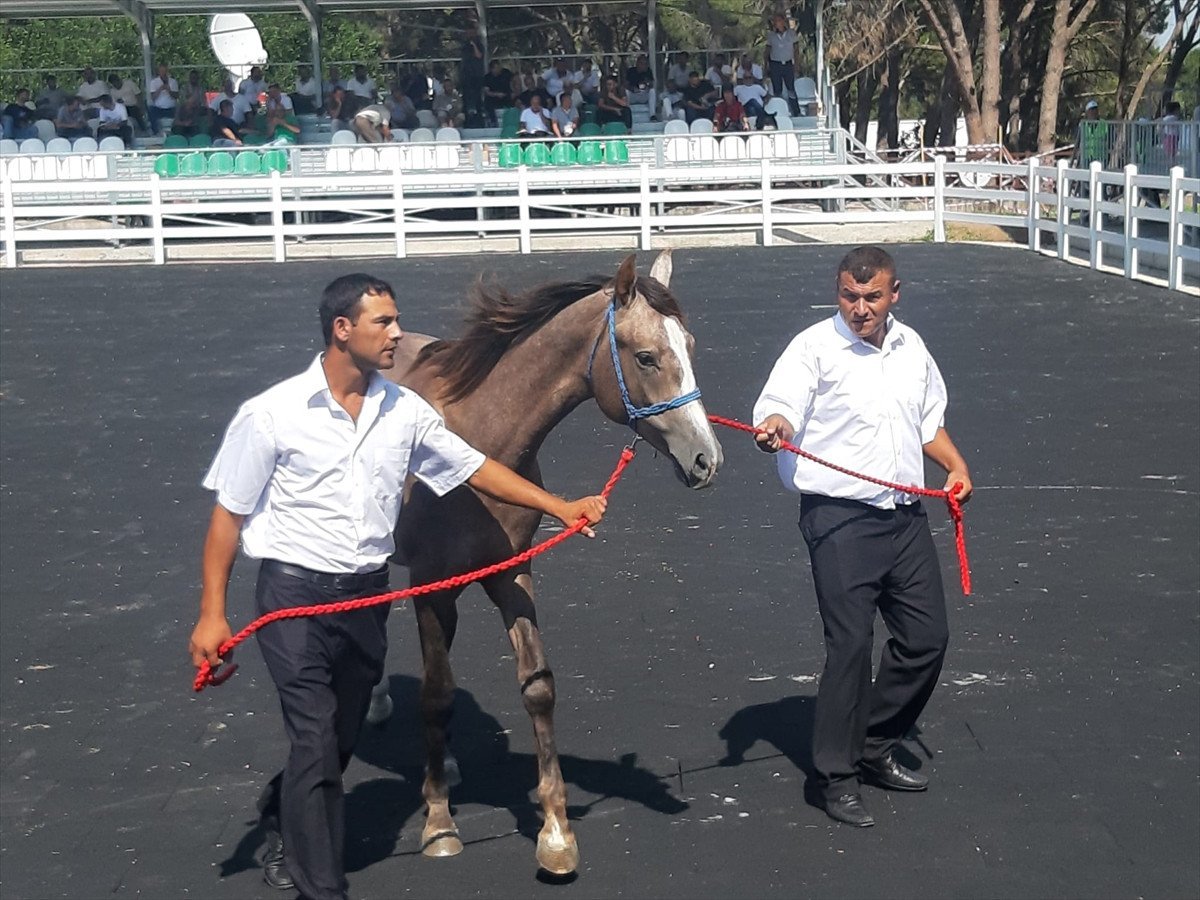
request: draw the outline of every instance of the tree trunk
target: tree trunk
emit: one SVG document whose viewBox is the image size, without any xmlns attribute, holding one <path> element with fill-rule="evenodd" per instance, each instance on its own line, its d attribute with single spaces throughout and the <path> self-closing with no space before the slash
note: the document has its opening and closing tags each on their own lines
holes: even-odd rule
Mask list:
<svg viewBox="0 0 1200 900">
<path fill-rule="evenodd" d="M 1085 0 L 1072 20 L 1071 15 L 1071 0 L 1055 0 L 1054 14 L 1049 48 L 1042 86 L 1037 145 L 1039 153 L 1047 153 L 1055 148 L 1059 98 L 1068 47 L 1097 4 L 1097 0 Z"/>
<path fill-rule="evenodd" d="M 859 142 L 866 143 L 868 130 L 877 82 L 875 67 L 871 66 L 859 73 L 856 78 L 858 92 L 857 96 L 855 118 L 855 137 Z"/>
<path fill-rule="evenodd" d="M 947 57 L 958 94 L 958 104 L 966 119 L 969 143 L 975 144 L 987 142 L 975 80 L 972 47 L 963 24 L 961 12 L 955 0 L 917 0 L 926 18 L 937 36 Z M 985 6 L 989 5 L 993 0 L 984 0 Z M 995 24 L 998 28 L 998 5 Z M 995 61 L 998 66 L 998 52 Z"/>
<path fill-rule="evenodd" d="M 900 147 L 898 109 L 901 86 L 901 68 L 903 49 L 897 45 L 890 48 L 886 55 L 885 81 L 879 103 L 879 122 L 877 138 L 877 148 L 886 147 L 893 150 Z"/>
<path fill-rule="evenodd" d="M 1000 0 L 983 0 L 983 22 L 982 26 L 983 62 L 980 102 L 981 128 L 985 135 L 985 142 L 989 143 L 999 140 L 999 134 L 1001 66 L 1001 32 Z"/>
<path fill-rule="evenodd" d="M 1162 92 L 1163 105 L 1173 100 L 1175 88 L 1187 57 L 1197 45 L 1200 26 L 1200 15 L 1193 15 L 1191 24 L 1180 36 L 1174 47 L 1164 80 Z M 1175 7 L 1176 23 L 1181 22 L 1196 11 L 1196 1 L 1181 3 L 1176 0 Z"/>
<path fill-rule="evenodd" d="M 1184 19 L 1181 17 L 1176 19 L 1175 25 L 1167 41 L 1144 71 L 1135 88 L 1129 102 L 1129 117 L 1136 116 L 1137 108 L 1148 85 L 1153 76 L 1163 64 L 1171 53 L 1177 42 L 1183 29 Z"/>
<path fill-rule="evenodd" d="M 940 87 L 926 111 L 925 120 L 922 136 L 922 146 L 929 147 L 939 146 L 939 140 L 942 118 L 942 111 L 948 92 L 952 90 L 951 83 L 952 77 L 950 65 L 948 62 L 944 69 Z"/>
</svg>

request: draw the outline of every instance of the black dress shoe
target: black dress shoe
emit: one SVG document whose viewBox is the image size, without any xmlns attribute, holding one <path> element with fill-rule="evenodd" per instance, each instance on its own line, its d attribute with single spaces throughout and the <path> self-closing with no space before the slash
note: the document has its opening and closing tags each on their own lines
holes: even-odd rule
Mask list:
<svg viewBox="0 0 1200 900">
<path fill-rule="evenodd" d="M 903 766 L 896 761 L 893 754 L 889 754 L 876 760 L 861 760 L 860 771 L 864 782 L 887 789 L 902 791 L 923 791 L 927 789 L 929 782 L 928 778 Z"/>
<path fill-rule="evenodd" d="M 856 793 L 842 795 L 834 800 L 827 800 L 825 806 L 826 811 L 829 816 L 837 821 L 856 827 L 869 827 L 875 824 L 874 818 L 866 809 L 862 802 L 861 794 Z"/>
<path fill-rule="evenodd" d="M 282 839 L 280 833 L 268 829 L 266 833 L 266 848 L 263 861 L 263 872 L 264 882 L 270 887 L 281 890 L 290 890 L 296 888 L 286 864 Z"/>
</svg>

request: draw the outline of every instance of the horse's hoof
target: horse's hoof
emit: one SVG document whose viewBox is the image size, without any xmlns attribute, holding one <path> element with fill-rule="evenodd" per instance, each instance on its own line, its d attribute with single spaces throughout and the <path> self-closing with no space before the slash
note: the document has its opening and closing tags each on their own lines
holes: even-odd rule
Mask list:
<svg viewBox="0 0 1200 900">
<path fill-rule="evenodd" d="M 539 835 L 536 853 L 536 858 L 540 868 L 550 874 L 557 876 L 564 876 L 572 874 L 577 870 L 579 863 L 579 851 L 577 842 L 572 835 L 571 840 L 565 842 L 560 838 L 552 839 Z"/>
<path fill-rule="evenodd" d="M 425 839 L 422 846 L 422 855 L 431 858 L 441 858 L 457 856 L 463 851 L 463 845 L 456 832 L 450 831 L 440 831 Z"/>
<path fill-rule="evenodd" d="M 365 720 L 372 725 L 378 725 L 384 723 L 391 717 L 393 710 L 393 701 L 388 693 L 384 692 L 379 694 L 372 694 L 370 705 Z"/>
</svg>

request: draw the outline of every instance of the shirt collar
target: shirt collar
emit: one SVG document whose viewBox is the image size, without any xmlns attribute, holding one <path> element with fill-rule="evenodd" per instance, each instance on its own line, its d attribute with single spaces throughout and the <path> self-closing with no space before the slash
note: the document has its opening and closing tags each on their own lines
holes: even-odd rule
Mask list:
<svg viewBox="0 0 1200 900">
<path fill-rule="evenodd" d="M 887 330 L 884 339 L 884 348 L 876 348 L 852 332 L 842 316 L 840 310 L 833 315 L 835 331 L 850 345 L 860 344 L 872 350 L 891 349 L 903 343 L 903 335 L 898 322 L 891 313 L 888 314 L 886 326 Z"/>
<path fill-rule="evenodd" d="M 319 352 L 305 372 L 301 376 L 306 400 L 310 401 L 320 396 L 331 407 L 339 407 L 333 399 L 322 365 L 324 352 Z M 379 372 L 375 371 L 370 374 L 365 397 L 369 405 L 379 407 L 380 399 L 385 390 L 385 380 Z"/>
</svg>

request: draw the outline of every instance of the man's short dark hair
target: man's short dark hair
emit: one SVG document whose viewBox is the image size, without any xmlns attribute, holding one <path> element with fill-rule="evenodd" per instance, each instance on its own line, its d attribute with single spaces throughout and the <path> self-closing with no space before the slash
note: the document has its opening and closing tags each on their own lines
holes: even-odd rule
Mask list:
<svg viewBox="0 0 1200 900">
<path fill-rule="evenodd" d="M 886 251 L 877 246 L 861 246 L 845 254 L 838 267 L 838 278 L 844 272 L 848 272 L 856 282 L 861 284 L 869 282 L 880 272 L 888 272 L 894 281 L 897 272 L 894 260 Z"/>
<path fill-rule="evenodd" d="M 325 288 L 319 309 L 322 329 L 326 347 L 332 343 L 332 325 L 336 318 L 345 317 L 354 322 L 360 312 L 359 307 L 362 298 L 365 294 L 396 296 L 391 285 L 377 277 L 362 273 L 355 273 L 338 277 Z"/>
</svg>

